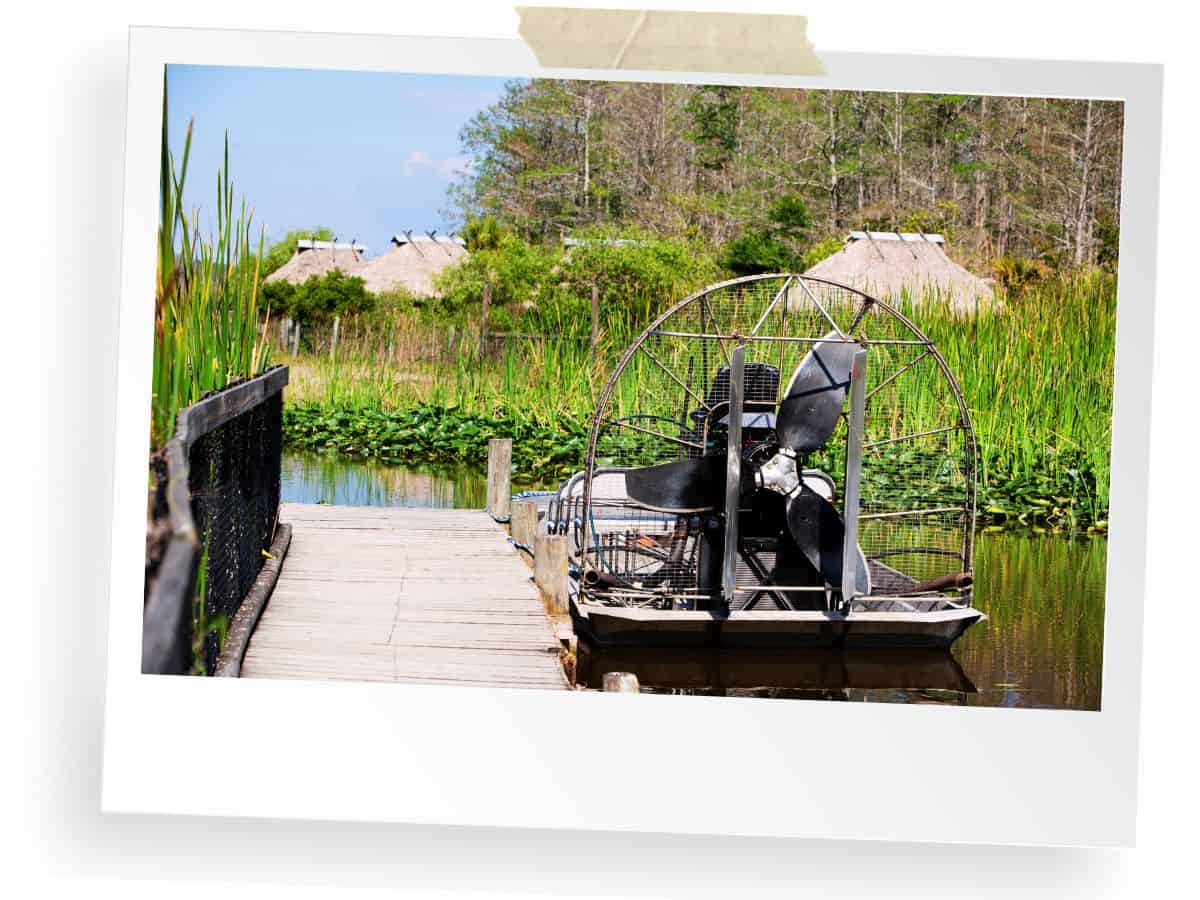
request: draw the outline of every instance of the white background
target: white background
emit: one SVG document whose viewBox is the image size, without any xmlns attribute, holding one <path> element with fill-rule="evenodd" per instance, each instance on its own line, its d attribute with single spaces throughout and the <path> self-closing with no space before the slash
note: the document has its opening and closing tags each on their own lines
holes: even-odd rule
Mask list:
<svg viewBox="0 0 1200 900">
<path fill-rule="evenodd" d="M 1197 401 L 1187 381 L 1195 325 L 1190 296 L 1175 297 L 1176 275 L 1194 269 L 1180 233 L 1198 193 L 1174 164 L 1173 147 L 1195 147 L 1195 124 L 1183 118 L 1193 103 L 1194 54 L 1179 23 L 1164 19 L 1166 5 L 1139 3 L 1137 17 L 1114 5 L 989 4 L 978 12 L 865 1 L 827 12 L 798 4 L 756 3 L 742 9 L 808 13 L 816 48 L 1167 62 L 1167 124 L 1156 384 L 1143 721 L 1140 847 L 1137 851 L 1083 851 L 837 842 L 719 839 L 98 815 L 113 412 L 127 24 L 204 25 L 493 36 L 515 35 L 515 16 L 506 5 L 361 3 L 346 5 L 263 4 L 253 10 L 212 1 L 188 15 L 165 13 L 151 4 L 124 4 L 101 16 L 65 7 L 27 5 L 6 22 L 3 233 L 6 372 L 4 532 L 5 602 L 4 821 L 0 857 L 14 874 L 46 889 L 49 879 L 137 880 L 118 888 L 122 895 L 157 895 L 179 881 L 207 894 L 222 880 L 233 896 L 273 894 L 272 885 L 303 884 L 315 892 L 340 884 L 567 895 L 765 895 L 806 889 L 819 896 L 1171 895 L 1186 889 L 1172 883 L 1189 869 L 1196 797 L 1194 719 L 1190 686 L 1191 635 L 1182 623 L 1194 601 L 1179 580 L 1191 556 L 1189 512 L 1197 510 L 1193 456 L 1186 444 Z M 721 4 L 656 2 L 655 7 L 721 8 Z"/>
</svg>

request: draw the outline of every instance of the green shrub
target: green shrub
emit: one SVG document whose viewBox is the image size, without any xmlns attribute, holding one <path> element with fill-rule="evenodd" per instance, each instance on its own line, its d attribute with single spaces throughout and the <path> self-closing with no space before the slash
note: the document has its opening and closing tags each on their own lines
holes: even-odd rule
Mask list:
<svg viewBox="0 0 1200 900">
<path fill-rule="evenodd" d="M 1053 270 L 1044 261 L 1006 255 L 992 260 L 991 267 L 998 285 L 1004 289 L 1010 296 L 1019 296 L 1027 290 L 1046 281 L 1054 275 Z"/>
<path fill-rule="evenodd" d="M 508 233 L 495 217 L 490 216 L 469 219 L 461 233 L 466 245 L 467 250 L 472 253 L 489 250 L 494 250 L 500 247 Z"/>
<path fill-rule="evenodd" d="M 777 198 L 769 208 L 765 225 L 758 229 L 749 230 L 725 245 L 722 254 L 723 265 L 735 274 L 744 275 L 795 270 L 798 266 L 800 258 L 798 250 L 811 223 L 811 216 L 805 202 L 797 194 L 786 194 Z"/>
<path fill-rule="evenodd" d="M 760 231 L 745 234 L 724 245 L 721 261 L 723 265 L 737 275 L 748 275 L 771 272 L 782 272 L 792 270 L 797 259 L 796 255 L 788 245 L 768 232 Z"/>
<path fill-rule="evenodd" d="M 599 287 L 604 318 L 610 326 L 623 323 L 644 325 L 652 317 L 674 302 L 721 277 L 721 273 L 710 251 L 701 244 L 676 240 L 667 240 L 626 232 L 617 237 L 600 232 L 591 242 L 571 248 L 561 266 L 558 291 L 553 299 L 564 312 L 577 305 L 590 318 L 590 291 L 593 283 Z M 616 243 L 621 240 L 633 241 L 629 243 Z"/>
<path fill-rule="evenodd" d="M 336 316 L 366 313 L 375 309 L 376 298 L 366 290 L 363 278 L 347 275 L 338 269 L 321 276 L 312 276 L 298 286 L 282 280 L 263 284 L 262 292 L 274 315 L 287 317 L 305 323 L 324 323 Z"/>
<path fill-rule="evenodd" d="M 495 307 L 513 303 L 537 302 L 540 293 L 548 284 L 558 255 L 555 251 L 525 242 L 510 234 L 502 234 L 496 247 L 475 251 L 462 263 L 445 269 L 435 277 L 434 283 L 438 296 L 430 301 L 429 306 L 444 317 L 457 318 L 467 311 L 474 313 L 479 307 L 485 283 L 491 285 L 491 302 Z"/>
<path fill-rule="evenodd" d="M 770 208 L 768 215 L 777 232 L 797 240 L 804 235 L 812 223 L 811 215 L 804 201 L 797 194 L 785 194 L 776 199 Z"/>
<path fill-rule="evenodd" d="M 512 234 L 503 234 L 497 246 L 472 253 L 463 264 L 443 270 L 434 280 L 440 296 L 429 305 L 440 318 L 457 319 L 477 315 L 485 283 L 491 286 L 490 322 L 494 327 L 580 337 L 590 331 L 591 285 L 596 284 L 601 292 L 603 326 L 627 334 L 675 300 L 721 277 L 721 271 L 711 253 L 691 242 L 663 240 L 641 234 L 592 230 L 581 235 L 590 242 L 567 248 L 526 243 Z"/>
<path fill-rule="evenodd" d="M 375 303 L 372 312 L 374 317 L 380 319 L 387 319 L 396 314 L 403 314 L 423 307 L 427 298 L 417 296 L 402 285 L 396 285 L 391 288 L 375 295 Z"/>
</svg>

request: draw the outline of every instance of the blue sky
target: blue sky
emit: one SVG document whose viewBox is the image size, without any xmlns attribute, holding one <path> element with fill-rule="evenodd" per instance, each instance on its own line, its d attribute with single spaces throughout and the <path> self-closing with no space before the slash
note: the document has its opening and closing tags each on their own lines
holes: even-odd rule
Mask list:
<svg viewBox="0 0 1200 900">
<path fill-rule="evenodd" d="M 198 206 L 206 223 L 215 204 L 215 181 L 226 129 L 230 137 L 230 164 L 236 197 L 245 196 L 259 226 L 266 224 L 268 245 L 291 229 L 328 225 L 342 239 L 367 244 L 371 256 L 387 251 L 390 235 L 401 229 L 448 231 L 460 224 L 448 218 L 447 188 L 470 164 L 458 141 L 459 130 L 474 115 L 501 97 L 505 78 L 170 65 L 167 76 L 171 148 L 180 156 L 189 117 L 195 120 L 186 192 L 188 206 Z"/>
</svg>

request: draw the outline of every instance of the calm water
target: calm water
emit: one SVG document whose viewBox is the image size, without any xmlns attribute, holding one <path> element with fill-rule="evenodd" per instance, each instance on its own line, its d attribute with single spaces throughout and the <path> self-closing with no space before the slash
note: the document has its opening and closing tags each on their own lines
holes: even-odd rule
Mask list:
<svg viewBox="0 0 1200 900">
<path fill-rule="evenodd" d="M 460 468 L 391 466 L 370 462 L 353 462 L 316 453 L 292 454 L 285 453 L 282 460 L 281 481 L 281 498 L 282 502 L 323 503 L 339 505 L 398 506 L 432 508 L 484 508 L 486 504 L 486 480 L 483 474 Z"/>
<path fill-rule="evenodd" d="M 952 653 L 749 653 L 677 651 L 626 651 L 580 652 L 579 682 L 597 685 L 604 671 L 634 671 L 645 689 L 673 693 L 886 702 L 925 702 L 967 705 L 1099 709 L 1100 701 L 1106 540 L 1011 534 L 980 534 L 977 539 L 975 605 L 988 614 L 989 621 L 974 626 L 955 644 Z M 475 508 L 485 506 L 486 486 L 482 473 L 462 469 L 406 468 L 367 463 L 351 463 L 324 455 L 285 455 L 282 474 L 282 498 L 285 502 Z"/>
</svg>

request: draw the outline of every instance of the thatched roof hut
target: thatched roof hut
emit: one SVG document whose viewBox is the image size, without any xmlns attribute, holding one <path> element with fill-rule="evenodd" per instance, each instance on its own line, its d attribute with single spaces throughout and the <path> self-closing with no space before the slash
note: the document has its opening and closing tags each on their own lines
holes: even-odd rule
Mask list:
<svg viewBox="0 0 1200 900">
<path fill-rule="evenodd" d="M 855 231 L 850 233 L 842 249 L 811 267 L 805 274 L 849 285 L 885 301 L 898 301 L 904 291 L 913 301 L 919 301 L 932 290 L 949 299 L 954 309 L 963 313 L 993 300 L 993 292 L 989 282 L 975 275 L 949 258 L 943 249 L 944 237 L 936 234 Z"/>
<path fill-rule="evenodd" d="M 284 280 L 297 285 L 314 276 L 323 276 L 334 270 L 339 270 L 348 275 L 360 275 L 365 263 L 363 259 L 367 247 L 353 243 L 338 243 L 326 241 L 299 240 L 293 258 L 267 277 L 265 282 L 271 282 Z"/>
<path fill-rule="evenodd" d="M 365 279 L 367 290 L 373 293 L 382 293 L 400 286 L 417 296 L 430 296 L 434 294 L 433 277 L 448 267 L 459 264 L 469 255 L 463 240 L 456 236 L 438 237 L 433 234 L 419 235 L 406 232 L 393 236 L 391 251 L 369 261 L 358 274 Z"/>
</svg>

